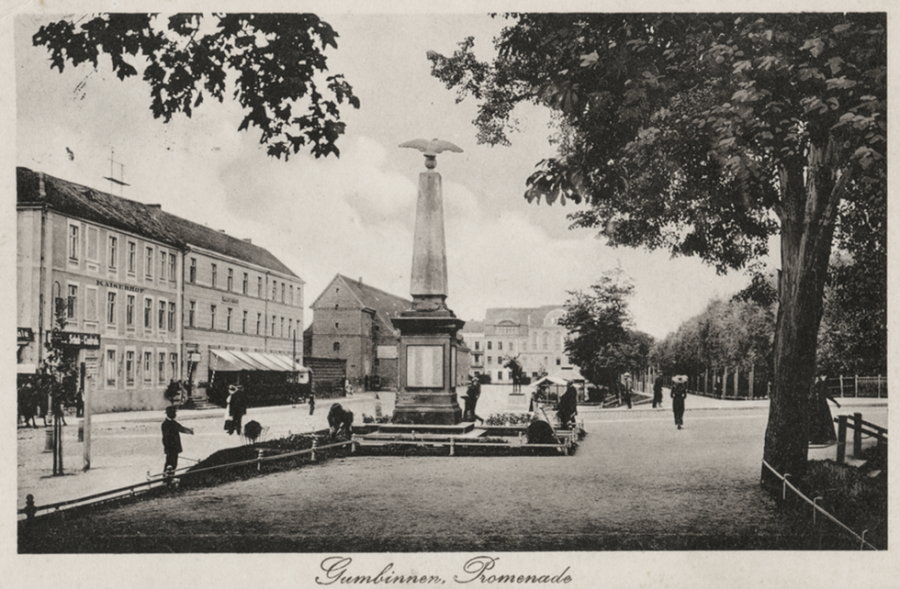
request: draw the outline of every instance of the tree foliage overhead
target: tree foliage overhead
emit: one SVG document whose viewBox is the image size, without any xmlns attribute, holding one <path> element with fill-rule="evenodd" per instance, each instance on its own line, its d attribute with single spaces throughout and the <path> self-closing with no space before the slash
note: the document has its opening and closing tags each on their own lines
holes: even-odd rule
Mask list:
<svg viewBox="0 0 900 589">
<path fill-rule="evenodd" d="M 565 305 L 566 313 L 558 323 L 569 330 L 569 335 L 565 342 L 565 350 L 571 362 L 579 367 L 583 376 L 593 383 L 611 386 L 624 372 L 636 372 L 645 368 L 653 338 L 645 333 L 632 330 L 632 320 L 628 306 L 628 299 L 632 296 L 634 287 L 619 268 L 603 274 L 597 282 L 590 287 L 590 292 L 572 291 Z"/>
<path fill-rule="evenodd" d="M 500 56 L 490 64 L 476 61 L 471 37 L 450 58 L 432 53 L 433 74 L 459 93 L 459 100 L 470 95 L 479 101 L 479 142 L 507 144 L 514 106 L 525 101 L 546 106 L 560 117 L 559 157 L 543 160 L 528 181 L 525 196 L 530 201 L 586 203 L 590 206 L 571 215 L 575 226 L 596 228 L 614 244 L 669 248 L 674 254 L 697 255 L 721 269 L 741 268 L 767 251 L 767 238 L 780 229 L 777 221 L 796 214 L 792 192 L 802 180 L 792 170 L 805 167 L 811 144 L 826 151 L 823 163 L 840 175 L 842 188 L 849 182 L 878 183 L 886 149 L 885 16 L 866 15 L 518 14 L 495 42 Z"/>
<path fill-rule="evenodd" d="M 56 21 L 41 27 L 33 37 L 33 44 L 48 48 L 52 67 L 62 72 L 67 63 L 76 66 L 86 62 L 97 68 L 102 55 L 110 59 L 113 72 L 122 80 L 140 74 L 150 88 L 152 115 L 167 122 L 177 113 L 190 114 L 209 97 L 222 102 L 229 92 L 245 113 L 238 130 L 256 127 L 260 132 L 260 144 L 267 146 L 268 155 L 286 159 L 306 148 L 316 157 L 340 154 L 335 142 L 344 131 L 339 109 L 344 103 L 359 109 L 359 102 L 350 85 L 341 74 L 327 76 L 326 48 L 337 48 L 337 31 L 314 14 L 179 14 L 172 16 L 116 13 Z"/>
</svg>

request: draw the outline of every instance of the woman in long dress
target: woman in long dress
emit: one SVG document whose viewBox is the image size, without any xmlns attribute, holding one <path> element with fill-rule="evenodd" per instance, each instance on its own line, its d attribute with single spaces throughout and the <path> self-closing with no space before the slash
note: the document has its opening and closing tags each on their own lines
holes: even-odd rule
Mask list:
<svg viewBox="0 0 900 589">
<path fill-rule="evenodd" d="M 839 403 L 830 395 L 826 382 L 827 376 L 820 376 L 810 389 L 809 410 L 809 431 L 808 440 L 810 444 L 825 445 L 837 442 L 832 415 L 827 401 L 830 401 L 840 408 Z"/>
</svg>

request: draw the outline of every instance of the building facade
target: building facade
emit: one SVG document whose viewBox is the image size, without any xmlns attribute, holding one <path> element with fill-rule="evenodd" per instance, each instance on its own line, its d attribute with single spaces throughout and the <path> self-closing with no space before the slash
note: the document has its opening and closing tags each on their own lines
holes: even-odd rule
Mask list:
<svg viewBox="0 0 900 589">
<path fill-rule="evenodd" d="M 338 273 L 312 304 L 313 316 L 312 324 L 308 330 L 309 355 L 318 358 L 338 358 L 346 360 L 347 377 L 353 386 L 359 388 L 396 388 L 398 381 L 398 348 L 400 335 L 391 322 L 391 318 L 410 308 L 411 301 L 365 284 L 362 280 L 353 280 Z"/>
<path fill-rule="evenodd" d="M 463 328 L 459 333 L 469 350 L 469 376 L 478 376 L 484 373 L 484 368 L 485 354 L 484 356 L 485 343 L 484 322 L 480 321 L 471 320 L 466 322 Z"/>
<path fill-rule="evenodd" d="M 568 330 L 558 324 L 559 320 L 565 313 L 565 309 L 559 306 L 543 306 L 535 308 L 497 308 L 487 309 L 484 322 L 484 373 L 490 375 L 492 382 L 508 383 L 512 381 L 511 371 L 503 366 L 511 358 L 517 358 L 525 373 L 534 378 L 544 373 L 572 378 L 581 376 L 565 354 L 564 343 Z"/>
<path fill-rule="evenodd" d="M 66 323 L 64 332 L 68 358 L 83 369 L 85 387 L 89 387 L 93 412 L 160 408 L 168 404 L 162 393 L 172 380 L 208 381 L 209 349 L 252 349 L 290 355 L 292 350 L 291 328 L 302 333 L 303 282 L 264 249 L 162 211 L 158 205 L 145 205 L 24 168 L 17 168 L 17 372 L 33 375 L 44 353 L 42 343 L 53 327 L 56 300 L 65 306 Z M 224 287 L 229 271 L 243 277 L 244 272 L 263 279 L 267 289 L 274 287 L 274 297 L 234 295 Z M 238 329 L 244 311 L 275 317 L 264 335 L 246 335 Z M 185 283 L 185 276 L 203 277 L 213 259 L 222 264 L 223 288 L 217 290 L 207 283 Z M 199 305 L 204 304 L 208 322 L 213 300 L 223 299 L 220 323 L 209 322 L 209 329 L 199 328 Z M 185 301 L 193 302 L 193 325 Z M 302 342 L 298 342 L 297 357 L 302 357 Z M 185 263 L 197 265 L 192 275 Z"/>
</svg>

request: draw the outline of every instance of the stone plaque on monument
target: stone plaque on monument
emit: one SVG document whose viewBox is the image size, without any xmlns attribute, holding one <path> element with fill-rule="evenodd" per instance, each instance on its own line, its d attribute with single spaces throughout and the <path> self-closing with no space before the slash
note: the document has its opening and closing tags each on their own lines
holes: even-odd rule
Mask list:
<svg viewBox="0 0 900 589">
<path fill-rule="evenodd" d="M 408 345 L 407 349 L 407 387 L 416 387 L 443 388 L 444 384 L 443 376 L 443 346 L 437 345 Z"/>
</svg>

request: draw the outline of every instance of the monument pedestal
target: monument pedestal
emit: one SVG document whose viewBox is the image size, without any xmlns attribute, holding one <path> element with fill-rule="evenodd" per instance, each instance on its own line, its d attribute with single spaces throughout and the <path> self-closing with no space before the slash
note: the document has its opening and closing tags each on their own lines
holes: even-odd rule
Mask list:
<svg viewBox="0 0 900 589">
<path fill-rule="evenodd" d="M 457 373 L 457 333 L 466 322 L 455 317 L 451 311 L 445 309 L 434 312 L 417 310 L 413 308 L 392 319 L 393 324 L 401 333 L 398 355 L 401 387 L 397 395 L 392 423 L 403 425 L 423 424 L 432 425 L 455 425 L 461 421 L 462 411 L 458 403 L 456 393 Z"/>
</svg>

